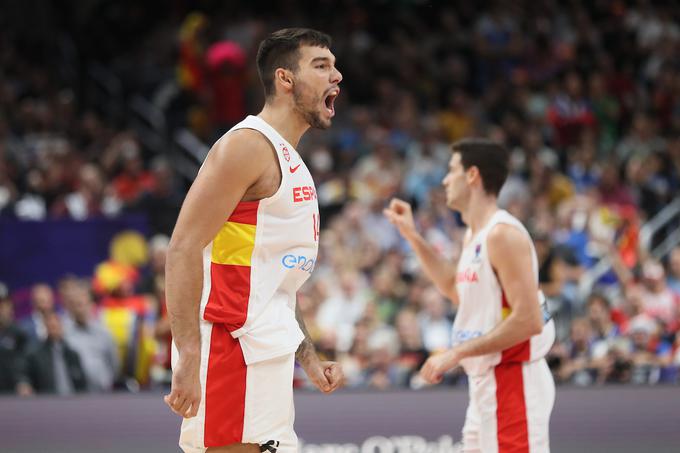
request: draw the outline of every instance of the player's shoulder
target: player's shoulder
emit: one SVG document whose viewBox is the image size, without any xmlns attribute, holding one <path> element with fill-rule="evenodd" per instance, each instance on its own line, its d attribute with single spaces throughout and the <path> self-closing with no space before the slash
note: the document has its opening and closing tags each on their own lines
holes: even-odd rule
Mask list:
<svg viewBox="0 0 680 453">
<path fill-rule="evenodd" d="M 215 142 L 208 154 L 199 174 L 205 173 L 205 170 L 210 169 L 210 173 L 214 173 L 222 178 L 242 178 L 247 181 L 252 182 L 256 180 L 273 165 L 276 159 L 273 148 L 266 137 L 255 130 L 249 129 L 237 129 L 227 133 Z"/>
<path fill-rule="evenodd" d="M 505 223 L 499 222 L 492 227 L 489 232 L 487 238 L 487 242 L 490 252 L 501 253 L 513 253 L 520 252 L 526 249 L 530 242 L 529 238 L 525 232 L 517 225 L 509 223 Z"/>
<path fill-rule="evenodd" d="M 243 128 L 231 131 L 223 135 L 215 144 L 213 148 L 216 152 L 234 154 L 245 154 L 255 158 L 257 154 L 265 153 L 270 155 L 273 147 L 269 140 L 260 132 L 254 129 Z"/>
</svg>

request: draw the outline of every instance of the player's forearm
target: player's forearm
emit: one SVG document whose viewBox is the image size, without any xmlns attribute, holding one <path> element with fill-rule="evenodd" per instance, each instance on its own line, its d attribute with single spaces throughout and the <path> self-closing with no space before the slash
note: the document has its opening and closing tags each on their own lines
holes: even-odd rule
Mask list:
<svg viewBox="0 0 680 453">
<path fill-rule="evenodd" d="M 305 337 L 297 349 L 295 356 L 298 363 L 304 367 L 311 362 L 319 360 L 312 340 L 307 330 L 299 305 L 296 305 L 296 319 Z"/>
<path fill-rule="evenodd" d="M 455 296 L 455 267 L 441 256 L 420 234 L 417 233 L 407 238 L 418 258 L 426 274 L 435 285 L 439 291 L 447 297 L 451 298 L 453 303 L 457 303 L 457 299 Z"/>
<path fill-rule="evenodd" d="M 543 324 L 535 321 L 532 316 L 522 316 L 513 312 L 490 332 L 481 336 L 462 343 L 456 347 L 461 358 L 472 357 L 500 352 L 518 344 L 541 332 Z"/>
<path fill-rule="evenodd" d="M 174 341 L 180 353 L 191 353 L 200 354 L 199 308 L 202 288 L 203 273 L 202 250 L 171 247 L 168 252 L 166 266 L 166 300 L 171 331 Z"/>
</svg>

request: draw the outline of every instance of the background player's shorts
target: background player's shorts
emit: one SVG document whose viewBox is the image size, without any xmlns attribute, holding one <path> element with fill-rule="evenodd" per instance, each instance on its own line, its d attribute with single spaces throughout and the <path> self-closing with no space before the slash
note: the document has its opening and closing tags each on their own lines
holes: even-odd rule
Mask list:
<svg viewBox="0 0 680 453">
<path fill-rule="evenodd" d="M 264 452 L 290 453 L 297 452 L 297 437 L 293 429 L 294 415 L 293 389 L 294 353 L 249 365 L 245 364 L 239 341 L 233 338 L 223 325 L 201 321 L 202 348 L 201 353 L 200 378 L 203 393 L 197 416 L 193 418 L 183 420 L 179 444 L 185 453 L 204 453 L 207 447 L 216 447 L 239 443 L 258 443 Z M 173 346 L 173 364 L 177 357 L 177 351 Z"/>
<path fill-rule="evenodd" d="M 533 362 L 516 362 L 499 365 L 481 376 L 468 376 L 470 399 L 463 431 L 463 452 L 506 453 L 549 453 L 549 420 L 555 397 L 555 385 L 545 359 L 540 359 Z"/>
</svg>

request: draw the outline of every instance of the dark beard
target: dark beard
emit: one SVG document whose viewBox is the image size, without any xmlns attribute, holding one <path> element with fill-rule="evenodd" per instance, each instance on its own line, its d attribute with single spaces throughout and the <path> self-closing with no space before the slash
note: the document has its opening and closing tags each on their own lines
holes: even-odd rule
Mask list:
<svg viewBox="0 0 680 453">
<path fill-rule="evenodd" d="M 321 120 L 319 112 L 306 108 L 303 99 L 303 95 L 301 91 L 298 87 L 300 85 L 294 85 L 293 92 L 294 108 L 312 128 L 319 129 L 328 129 L 331 125 L 325 123 Z M 318 102 L 314 102 L 315 105 Z"/>
</svg>

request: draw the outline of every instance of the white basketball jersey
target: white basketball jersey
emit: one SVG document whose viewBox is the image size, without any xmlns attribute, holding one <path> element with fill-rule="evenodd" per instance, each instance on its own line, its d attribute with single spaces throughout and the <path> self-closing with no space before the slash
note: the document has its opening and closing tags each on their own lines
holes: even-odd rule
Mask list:
<svg viewBox="0 0 680 453">
<path fill-rule="evenodd" d="M 465 246 L 458 264 L 456 282 L 459 304 L 453 327 L 453 341 L 454 345 L 486 334 L 499 324 L 511 311 L 502 288 L 488 257 L 487 235 L 499 223 L 511 225 L 519 229 L 529 238 L 529 234 L 521 222 L 504 210 L 498 210 L 484 227 Z M 467 358 L 460 362 L 468 375 L 480 375 L 502 362 L 528 362 L 544 357 L 554 342 L 555 334 L 554 323 L 544 312 L 544 327 L 541 333 L 502 352 Z M 531 242 L 534 279 L 538 282 L 538 263 L 533 243 Z M 544 306 L 544 297 L 539 290 L 539 302 Z"/>
<path fill-rule="evenodd" d="M 281 172 L 280 188 L 271 197 L 255 201 L 241 201 L 213 240 L 204 250 L 204 279 L 201 303 L 201 316 L 207 321 L 226 325 L 232 336 L 239 339 L 245 360 L 249 364 L 284 355 L 296 350 L 304 337 L 295 318 L 296 292 L 311 274 L 316 260 L 319 236 L 319 212 L 315 187 L 310 172 L 295 149 L 273 128 L 260 117 L 249 116 L 228 132 L 239 129 L 252 129 L 259 132 L 270 141 L 276 152 Z"/>
</svg>

